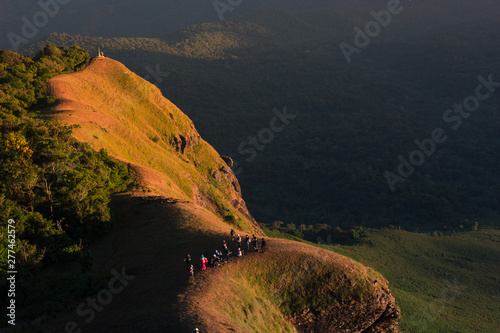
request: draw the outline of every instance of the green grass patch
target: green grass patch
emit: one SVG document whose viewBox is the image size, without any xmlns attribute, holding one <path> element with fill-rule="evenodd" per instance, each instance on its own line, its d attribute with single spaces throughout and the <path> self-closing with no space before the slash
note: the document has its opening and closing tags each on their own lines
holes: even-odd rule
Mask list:
<svg viewBox="0 0 500 333">
<path fill-rule="evenodd" d="M 500 325 L 499 311 L 500 281 L 500 231 L 495 229 L 481 230 L 477 232 L 466 232 L 438 237 L 429 235 L 396 230 L 384 230 L 374 231 L 363 244 L 356 246 L 324 246 L 332 251 L 345 255 L 375 269 L 384 275 L 390 282 L 390 288 L 402 313 L 401 330 L 411 332 L 495 332 Z"/>
</svg>

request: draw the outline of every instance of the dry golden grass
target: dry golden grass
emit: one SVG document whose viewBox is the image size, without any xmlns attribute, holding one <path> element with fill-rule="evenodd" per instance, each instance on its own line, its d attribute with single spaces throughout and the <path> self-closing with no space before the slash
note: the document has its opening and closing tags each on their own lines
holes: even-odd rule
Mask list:
<svg viewBox="0 0 500 333">
<path fill-rule="evenodd" d="M 296 328 L 302 332 L 339 332 L 358 331 L 371 325 L 394 301 L 387 286 L 388 282 L 379 274 L 341 255 L 304 244 L 286 240 L 268 239 L 269 248 L 266 253 L 251 253 L 239 258 L 233 258 L 230 263 L 203 273 L 199 274 L 181 300 L 185 320 L 196 324 L 202 332 L 295 332 Z"/>
<path fill-rule="evenodd" d="M 191 201 L 205 206 L 218 214 L 229 214 L 235 217 L 238 224 L 250 231 L 259 232 L 259 227 L 240 210 L 246 211 L 245 205 L 231 183 L 233 175 L 229 175 L 217 181 L 211 175 L 225 166 L 225 163 L 214 149 L 199 136 L 191 120 L 172 103 L 162 96 L 158 88 L 134 74 L 119 62 L 106 58 L 94 58 L 85 70 L 71 74 L 58 76 L 49 81 L 49 90 L 59 101 L 50 116 L 66 124 L 79 126 L 74 132 L 74 136 L 81 141 L 88 142 L 96 150 L 105 149 L 114 157 L 131 166 L 138 176 L 138 181 L 146 193 L 165 196 L 171 198 Z M 181 137 L 186 141 L 186 147 L 181 150 Z M 240 207 L 234 207 L 235 198 L 240 203 Z"/>
</svg>

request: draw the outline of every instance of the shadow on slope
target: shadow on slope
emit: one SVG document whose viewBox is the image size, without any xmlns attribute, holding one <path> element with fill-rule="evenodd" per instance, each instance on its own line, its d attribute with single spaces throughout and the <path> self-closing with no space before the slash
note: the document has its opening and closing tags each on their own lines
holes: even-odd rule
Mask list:
<svg viewBox="0 0 500 333">
<path fill-rule="evenodd" d="M 91 247 L 95 259 L 93 273 L 105 273 L 115 270 L 120 274 L 124 271 L 130 278 L 127 285 L 122 292 L 115 294 L 109 304 L 97 303 L 103 311 L 94 311 L 95 317 L 91 321 L 88 311 L 91 307 L 83 307 L 79 313 L 78 306 L 83 303 L 88 304 L 87 299 L 68 307 L 68 313 L 44 327 L 46 332 L 62 332 L 67 322 L 73 321 L 85 332 L 192 332 L 192 329 L 183 328 L 179 322 L 179 314 L 176 306 L 178 294 L 184 291 L 188 284 L 188 277 L 186 265 L 181 259 L 190 251 L 196 267 L 197 259 L 201 254 L 219 248 L 223 238 L 229 235 L 230 227 L 212 213 L 192 203 L 175 201 L 160 197 L 139 195 L 132 193 L 125 193 L 114 197 L 112 203 L 116 224 L 113 232 L 94 243 Z M 99 299 L 99 293 L 88 297 Z"/>
</svg>

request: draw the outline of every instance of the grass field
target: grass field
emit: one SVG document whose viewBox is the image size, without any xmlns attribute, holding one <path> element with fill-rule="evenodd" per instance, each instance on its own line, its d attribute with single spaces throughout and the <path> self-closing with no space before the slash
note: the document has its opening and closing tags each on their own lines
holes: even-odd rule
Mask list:
<svg viewBox="0 0 500 333">
<path fill-rule="evenodd" d="M 402 313 L 400 325 L 403 332 L 497 332 L 500 325 L 500 301 L 500 230 L 490 229 L 480 229 L 476 232 L 466 232 L 441 236 L 435 236 L 396 230 L 383 230 L 375 231 L 359 246 L 324 246 L 327 248 L 352 258 L 382 273 L 389 281 L 391 290 Z"/>
</svg>

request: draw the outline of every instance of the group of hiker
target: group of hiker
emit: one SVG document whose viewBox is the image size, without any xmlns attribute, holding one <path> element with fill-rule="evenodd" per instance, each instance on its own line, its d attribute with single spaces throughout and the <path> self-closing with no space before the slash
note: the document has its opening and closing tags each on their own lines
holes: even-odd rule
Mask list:
<svg viewBox="0 0 500 333">
<path fill-rule="evenodd" d="M 228 262 L 232 253 L 229 249 L 227 242 L 223 239 L 222 246 L 222 251 L 216 250 L 213 255 L 208 254 L 201 255 L 200 262 L 200 266 L 202 271 L 206 270 L 209 267 L 217 267 L 223 263 L 221 262 Z M 255 252 L 259 252 L 258 241 L 257 237 L 253 234 L 251 239 L 248 234 L 245 236 L 246 253 L 250 253 L 251 249 Z M 236 256 L 238 257 L 242 256 L 245 252 L 242 248 L 242 237 L 231 228 L 230 237 L 231 235 L 231 240 L 236 242 Z M 189 276 L 194 278 L 194 267 L 190 254 L 186 254 L 184 261 L 187 263 Z M 264 253 L 266 248 L 267 243 L 263 237 L 260 242 L 260 248 L 262 253 Z"/>
</svg>

